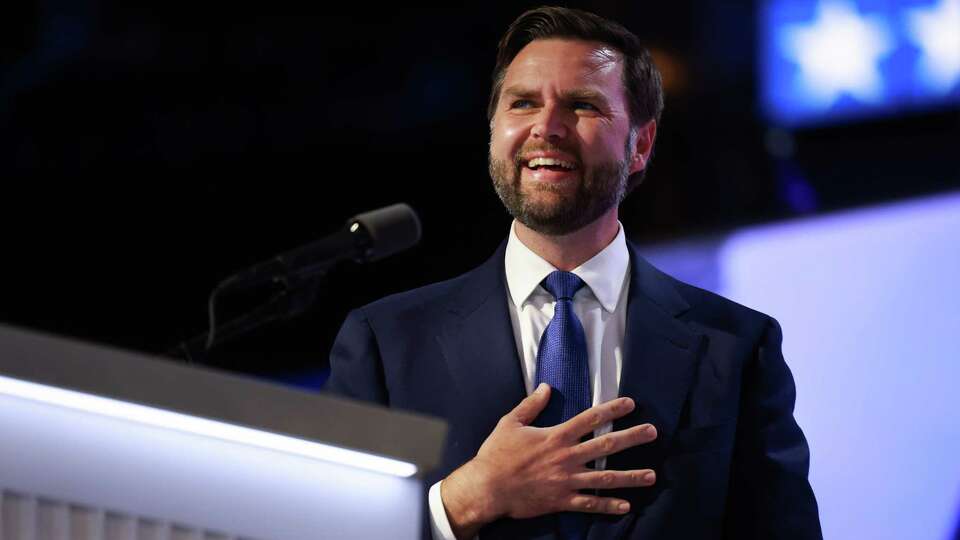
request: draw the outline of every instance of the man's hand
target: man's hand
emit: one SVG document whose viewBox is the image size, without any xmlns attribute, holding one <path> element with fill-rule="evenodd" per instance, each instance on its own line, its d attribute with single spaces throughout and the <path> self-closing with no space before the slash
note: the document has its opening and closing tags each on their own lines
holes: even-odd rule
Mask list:
<svg viewBox="0 0 960 540">
<path fill-rule="evenodd" d="M 581 438 L 601 426 L 631 412 L 635 405 L 631 398 L 620 398 L 595 406 L 559 425 L 543 428 L 529 426 L 549 402 L 550 387 L 543 384 L 500 420 L 475 457 L 448 476 L 441 485 L 441 497 L 454 533 L 458 538 L 473 538 L 482 526 L 501 517 L 526 518 L 562 511 L 622 514 L 630 510 L 626 500 L 582 494 L 577 490 L 650 486 L 656 481 L 653 470 L 597 471 L 585 467 L 590 461 L 654 440 L 658 434 L 653 426 L 646 424 L 614 432 L 583 442 Z"/>
</svg>

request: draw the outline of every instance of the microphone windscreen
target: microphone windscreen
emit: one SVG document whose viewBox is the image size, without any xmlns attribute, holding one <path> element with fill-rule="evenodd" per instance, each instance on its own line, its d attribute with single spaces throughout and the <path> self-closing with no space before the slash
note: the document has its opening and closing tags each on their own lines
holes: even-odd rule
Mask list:
<svg viewBox="0 0 960 540">
<path fill-rule="evenodd" d="M 347 222 L 348 228 L 356 223 L 362 225 L 371 238 L 371 244 L 367 250 L 365 259 L 369 261 L 375 261 L 412 247 L 418 243 L 421 237 L 421 224 L 416 212 L 408 205 L 404 203 L 400 203 L 356 215 Z"/>
</svg>

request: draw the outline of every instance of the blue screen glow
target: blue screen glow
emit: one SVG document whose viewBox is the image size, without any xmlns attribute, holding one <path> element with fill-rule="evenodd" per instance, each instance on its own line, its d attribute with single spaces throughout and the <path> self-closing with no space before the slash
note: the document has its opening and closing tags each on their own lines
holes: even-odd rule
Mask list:
<svg viewBox="0 0 960 540">
<path fill-rule="evenodd" d="M 931 108 L 960 102 L 960 0 L 770 0 L 761 8 L 759 60 L 763 107 L 766 117 L 776 125 L 790 126 L 828 123 L 832 121 L 891 114 L 909 109 Z"/>
</svg>

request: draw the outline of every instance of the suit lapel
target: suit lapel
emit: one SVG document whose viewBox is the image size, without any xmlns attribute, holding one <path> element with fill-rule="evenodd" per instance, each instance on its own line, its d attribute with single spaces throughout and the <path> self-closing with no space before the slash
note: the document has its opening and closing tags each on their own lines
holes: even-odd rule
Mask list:
<svg viewBox="0 0 960 540">
<path fill-rule="evenodd" d="M 676 318 L 690 308 L 669 279 L 638 255 L 634 246 L 628 242 L 631 261 L 631 277 L 619 395 L 631 397 L 637 405 L 632 413 L 614 422 L 613 430 L 621 430 L 643 423 L 651 423 L 658 429 L 658 439 L 652 443 L 635 447 L 608 457 L 607 468 L 613 470 L 653 468 L 661 461 L 666 441 L 670 441 L 677 427 L 682 408 L 691 387 L 698 358 L 697 353 L 701 337 Z M 623 536 L 662 486 L 646 489 L 618 490 L 609 494 L 630 500 L 635 510 L 622 519 L 615 516 L 598 517 L 591 528 L 589 538 L 618 538 Z"/>
<path fill-rule="evenodd" d="M 493 257 L 470 274 L 465 284 L 454 296 L 449 307 L 449 318 L 442 326 L 437 338 L 458 392 L 463 424 L 469 427 L 472 437 L 481 441 L 488 435 L 500 417 L 517 405 L 526 395 L 525 387 L 508 308 L 503 266 L 505 241 Z"/>
<path fill-rule="evenodd" d="M 632 397 L 638 405 L 634 413 L 616 423 L 613 429 L 622 429 L 640 422 L 651 422 L 658 428 L 660 440 L 669 440 L 676 428 L 680 413 L 693 380 L 697 358 L 697 351 L 701 337 L 676 317 L 690 308 L 665 276 L 636 254 L 635 249 L 630 245 L 632 270 L 624 345 L 624 358 L 620 386 L 620 395 Z"/>
</svg>

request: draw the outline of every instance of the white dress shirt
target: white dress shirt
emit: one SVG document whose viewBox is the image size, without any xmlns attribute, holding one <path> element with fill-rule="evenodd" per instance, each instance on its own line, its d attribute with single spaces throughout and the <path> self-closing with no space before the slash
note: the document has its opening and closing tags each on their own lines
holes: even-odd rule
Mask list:
<svg viewBox="0 0 960 540">
<path fill-rule="evenodd" d="M 615 399 L 618 395 L 621 370 L 629 283 L 629 256 L 622 224 L 617 235 L 613 241 L 596 255 L 572 271 L 586 283 L 574 296 L 573 309 L 585 330 L 593 406 Z M 505 271 L 510 316 L 528 396 L 534 389 L 540 338 L 554 314 L 555 298 L 539 284 L 550 274 L 557 269 L 523 244 L 517 237 L 514 224 L 509 235 L 505 253 Z M 440 495 L 441 480 L 431 487 L 428 498 L 434 540 L 455 540 Z M 593 432 L 595 437 L 608 433 L 613 427 L 609 422 Z M 605 458 L 596 460 L 596 469 L 605 468 Z"/>
</svg>

